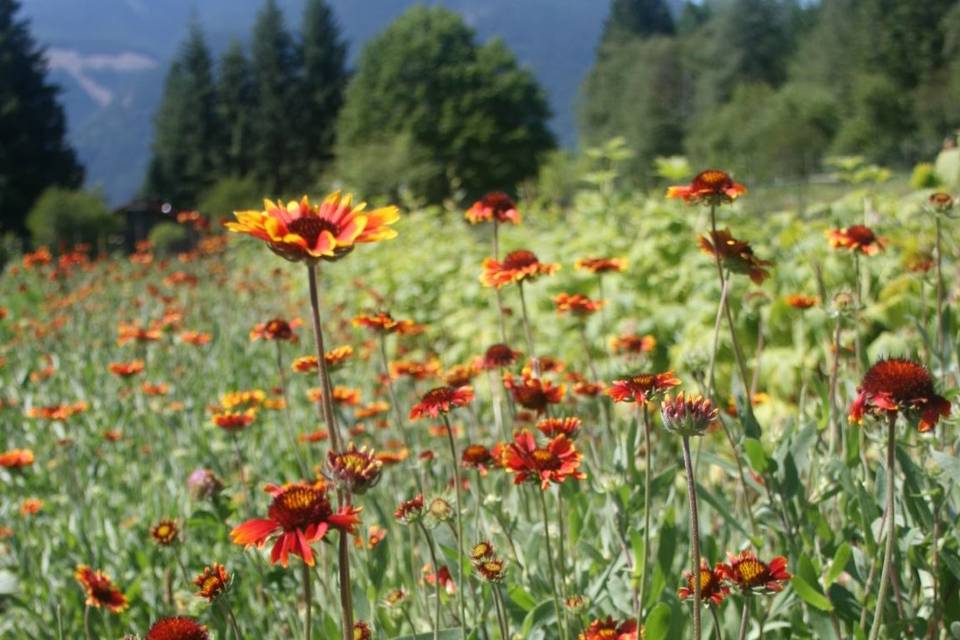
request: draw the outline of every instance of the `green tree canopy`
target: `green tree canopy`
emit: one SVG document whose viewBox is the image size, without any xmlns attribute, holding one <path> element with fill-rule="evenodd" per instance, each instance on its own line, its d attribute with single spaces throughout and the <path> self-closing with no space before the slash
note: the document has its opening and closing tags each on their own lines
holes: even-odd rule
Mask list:
<svg viewBox="0 0 960 640">
<path fill-rule="evenodd" d="M 61 106 L 57 101 L 57 88 L 47 82 L 44 53 L 31 36 L 28 23 L 16 17 L 20 7 L 18 0 L 0 0 L 0 229 L 24 234 L 27 213 L 40 194 L 51 185 L 75 187 L 82 183 L 83 171 L 65 138 L 65 117 Z"/>
<path fill-rule="evenodd" d="M 340 35 L 340 31 L 331 9 L 325 0 L 309 0 L 305 10 L 302 29 L 303 38 L 302 49 L 304 95 L 306 99 L 301 105 L 306 109 L 304 133 L 309 151 L 307 157 L 315 176 L 332 159 L 336 119 L 343 102 L 343 92 L 348 78 L 345 67 L 347 48 Z"/>
<path fill-rule="evenodd" d="M 217 115 L 220 121 L 221 131 L 223 137 L 220 161 L 220 174 L 239 176 L 245 175 L 251 171 L 253 160 L 252 141 L 253 114 L 255 93 L 250 65 L 241 45 L 238 41 L 234 40 L 220 59 L 217 82 Z"/>
<path fill-rule="evenodd" d="M 546 123 L 549 114 L 544 95 L 529 72 L 519 67 L 512 53 L 498 40 L 478 48 L 474 32 L 465 25 L 459 15 L 444 8 L 416 6 L 400 17 L 379 36 L 370 41 L 361 53 L 356 74 L 349 83 L 338 125 L 338 139 L 341 158 L 349 162 L 351 151 L 381 144 L 396 151 L 405 147 L 415 150 L 418 157 L 425 153 L 432 161 L 428 171 L 418 170 L 418 194 L 433 202 L 461 192 L 468 197 L 493 189 L 506 189 L 536 173 L 540 156 L 554 145 Z M 398 137 L 407 139 L 401 146 L 394 142 Z"/>
</svg>

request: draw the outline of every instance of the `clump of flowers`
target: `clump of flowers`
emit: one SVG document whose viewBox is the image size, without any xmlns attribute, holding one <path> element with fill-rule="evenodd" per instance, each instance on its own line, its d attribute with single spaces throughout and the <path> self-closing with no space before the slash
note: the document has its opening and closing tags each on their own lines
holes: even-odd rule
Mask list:
<svg viewBox="0 0 960 640">
<path fill-rule="evenodd" d="M 918 431 L 923 432 L 932 430 L 942 417 L 949 417 L 951 413 L 951 402 L 936 393 L 931 375 L 925 366 L 904 358 L 890 358 L 876 363 L 867 371 L 857 392 L 857 396 L 850 408 L 849 417 L 851 422 L 862 423 L 864 416 L 886 417 L 904 414 L 910 419 L 918 419 Z"/>
<path fill-rule="evenodd" d="M 496 583 L 502 581 L 506 567 L 505 562 L 497 556 L 495 549 L 491 543 L 487 541 L 482 541 L 473 547 L 470 554 L 471 561 L 474 568 L 479 577 L 486 581 Z"/>
<path fill-rule="evenodd" d="M 661 395 L 671 388 L 680 384 L 680 380 L 670 371 L 662 373 L 646 373 L 634 375 L 624 379 L 615 380 L 605 392 L 616 402 L 635 402 L 642 403 L 649 402 Z"/>
</svg>

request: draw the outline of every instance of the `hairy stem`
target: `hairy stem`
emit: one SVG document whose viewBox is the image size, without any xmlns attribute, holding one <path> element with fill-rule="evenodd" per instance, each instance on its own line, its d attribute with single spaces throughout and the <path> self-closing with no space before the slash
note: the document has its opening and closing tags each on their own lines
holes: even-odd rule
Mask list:
<svg viewBox="0 0 960 640">
<path fill-rule="evenodd" d="M 690 452 L 689 436 L 683 435 L 682 440 L 684 465 L 687 478 L 690 522 L 690 532 L 691 562 L 694 591 L 693 616 L 694 630 L 694 640 L 701 640 L 701 595 L 700 562 L 699 521 L 698 515 L 696 489 Z"/>
<path fill-rule="evenodd" d="M 876 640 L 879 636 L 880 628 L 883 621 L 883 611 L 887 589 L 889 585 L 893 568 L 893 556 L 895 541 L 895 502 L 894 498 L 895 484 L 895 436 L 896 414 L 893 414 L 888 421 L 887 451 L 886 488 L 886 542 L 882 569 L 873 624 L 870 630 L 869 640 Z"/>
</svg>

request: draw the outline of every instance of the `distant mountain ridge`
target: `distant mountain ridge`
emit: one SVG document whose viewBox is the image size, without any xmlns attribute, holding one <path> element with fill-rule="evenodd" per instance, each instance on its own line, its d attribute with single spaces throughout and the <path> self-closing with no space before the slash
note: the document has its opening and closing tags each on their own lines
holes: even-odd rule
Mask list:
<svg viewBox="0 0 960 640">
<path fill-rule="evenodd" d="M 184 38 L 192 17 L 201 23 L 213 50 L 219 54 L 233 37 L 248 43 L 254 19 L 263 0 L 23 0 L 23 11 L 37 40 L 47 48 L 52 79 L 62 87 L 69 124 L 69 136 L 87 170 L 87 184 L 100 187 L 114 204 L 132 197 L 140 186 L 149 157 L 153 117 L 170 60 Z M 551 125 L 562 144 L 571 145 L 575 142 L 575 102 L 578 88 L 591 65 L 608 8 L 607 0 L 439 0 L 432 2 L 458 11 L 483 42 L 495 36 L 504 39 L 522 63 L 533 70 L 547 93 L 554 116 Z M 417 0 L 329 0 L 338 18 L 353 58 L 369 38 L 379 32 Z M 290 30 L 297 30 L 305 0 L 279 0 Z"/>
</svg>

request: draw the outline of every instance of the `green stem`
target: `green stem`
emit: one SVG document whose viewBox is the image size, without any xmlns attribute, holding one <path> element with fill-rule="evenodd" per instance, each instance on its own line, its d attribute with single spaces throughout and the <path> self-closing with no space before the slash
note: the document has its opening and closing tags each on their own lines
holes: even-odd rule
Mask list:
<svg viewBox="0 0 960 640">
<path fill-rule="evenodd" d="M 303 584 L 303 592 L 305 604 L 305 631 L 304 636 L 306 640 L 313 640 L 312 631 L 312 601 L 311 584 L 310 567 L 305 562 L 302 564 Z"/>
<path fill-rule="evenodd" d="M 740 347 L 736 334 L 735 327 L 729 301 L 729 297 L 722 297 L 722 304 L 729 328 L 734 353 L 739 373 L 743 384 L 744 392 L 749 394 L 750 384 L 751 380 L 748 374 L 743 353 Z M 726 287 L 727 278 L 725 277 L 721 258 L 719 250 L 715 249 L 714 253 L 718 274 L 721 286 L 721 290 Z M 711 225 L 712 235 L 711 239 L 715 244 L 717 241 L 716 212 L 716 205 L 712 204 L 710 211 Z"/>
<path fill-rule="evenodd" d="M 643 553 L 641 564 L 641 577 L 635 615 L 639 623 L 643 618 L 643 610 L 645 599 L 649 562 L 649 554 L 651 519 L 651 468 L 652 464 L 651 447 L 651 428 L 649 411 L 647 405 L 643 402 L 642 415 L 644 427 L 644 443 L 646 454 L 645 458 L 644 487 L 644 530 Z"/>
<path fill-rule="evenodd" d="M 749 625 L 750 614 L 751 596 L 744 596 L 740 627 L 738 635 L 738 640 L 745 640 Z"/>
<path fill-rule="evenodd" d="M 528 311 L 524 291 L 523 280 L 518 283 L 519 294 L 521 302 L 522 319 L 525 337 L 534 378 L 540 378 L 540 363 L 536 356 L 534 346 L 530 324 Z"/>
<path fill-rule="evenodd" d="M 456 518 L 457 525 L 458 575 L 458 600 L 461 624 L 461 637 L 465 639 L 466 620 L 463 587 L 463 571 L 464 551 L 462 517 L 462 490 L 460 474 L 460 462 L 453 434 L 453 428 L 446 414 L 444 414 L 443 418 L 452 457 L 456 495 L 456 505 L 457 509 Z"/>
<path fill-rule="evenodd" d="M 718 640 L 722 640 L 722 633 L 716 608 L 712 604 L 708 607 L 711 613 L 713 621 L 714 626 L 715 638 Z"/>
<path fill-rule="evenodd" d="M 395 414 L 396 426 L 400 433 L 405 446 L 412 455 L 413 451 L 400 406 L 397 399 L 392 377 L 390 371 L 388 358 L 386 348 L 386 336 L 381 334 L 379 340 L 381 362 L 384 376 L 391 405 Z M 413 474 L 417 485 L 418 493 L 423 493 L 422 483 L 419 471 Z"/>
<path fill-rule="evenodd" d="M 893 414 L 888 421 L 887 454 L 887 463 L 886 510 L 887 516 L 886 529 L 886 544 L 874 619 L 869 636 L 869 640 L 874 640 L 878 638 L 883 619 L 882 615 L 887 590 L 893 569 L 893 556 L 895 541 L 895 502 L 894 498 L 895 484 L 895 436 L 896 414 Z"/>
<path fill-rule="evenodd" d="M 289 438 L 291 442 L 300 472 L 303 478 L 307 478 L 309 472 L 296 436 L 291 418 L 284 365 L 280 341 L 275 341 L 276 349 L 276 359 L 279 377 L 280 387 L 284 403 L 285 425 Z"/>
<path fill-rule="evenodd" d="M 92 640 L 93 638 L 90 627 L 90 606 L 87 604 L 84 609 L 83 625 L 84 629 L 85 639 L 88 640 Z"/>
<path fill-rule="evenodd" d="M 332 386 L 325 358 L 325 351 L 323 334 L 320 316 L 316 268 L 313 264 L 307 264 L 309 291 L 311 303 L 312 319 L 316 345 L 318 362 L 318 375 L 322 386 L 321 407 L 326 425 L 329 432 L 334 453 L 339 453 L 343 448 L 342 440 L 335 419 L 332 397 Z"/>
<path fill-rule="evenodd" d="M 691 562 L 694 591 L 693 616 L 694 630 L 694 640 L 701 640 L 701 595 L 700 562 L 699 520 L 698 515 L 696 490 L 690 453 L 689 436 L 683 435 L 682 440 L 684 465 L 687 478 L 690 522 L 690 532 Z"/>
<path fill-rule="evenodd" d="M 544 527 L 544 535 L 548 559 L 549 577 L 555 605 L 557 626 L 561 639 L 566 640 L 566 632 L 562 623 L 563 615 L 559 593 L 557 589 L 556 573 L 554 563 L 554 559 L 549 531 L 549 516 L 545 496 L 545 491 L 538 487 Z"/>
<path fill-rule="evenodd" d="M 433 540 L 429 532 L 423 524 L 422 521 L 418 521 L 418 525 L 427 544 L 433 567 L 435 579 L 434 582 L 435 600 L 436 598 L 434 618 L 432 625 L 432 631 L 434 640 L 439 640 L 439 636 L 441 609 L 439 570 L 440 568 L 438 564 Z M 416 634 L 415 628 L 412 633 Z"/>
</svg>

